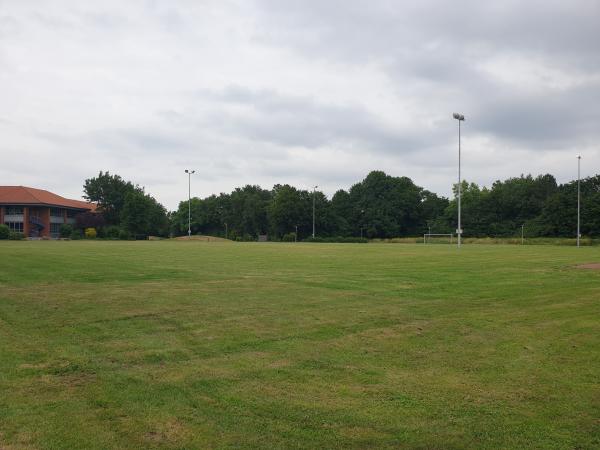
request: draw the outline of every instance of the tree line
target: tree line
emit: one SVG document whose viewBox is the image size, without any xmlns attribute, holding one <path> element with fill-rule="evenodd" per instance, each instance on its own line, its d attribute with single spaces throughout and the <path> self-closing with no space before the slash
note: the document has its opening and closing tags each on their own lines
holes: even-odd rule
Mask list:
<svg viewBox="0 0 600 450">
<path fill-rule="evenodd" d="M 348 190 L 339 190 L 329 199 L 323 192 L 299 189 L 288 184 L 276 185 L 269 191 L 253 184 L 237 188 L 231 192 L 200 198 L 195 197 L 190 200 L 191 233 L 225 237 L 236 240 L 256 240 L 259 235 L 268 235 L 271 240 L 308 240 L 312 235 L 314 205 L 316 234 L 320 237 L 345 237 L 386 238 L 421 235 L 425 233 L 454 233 L 457 225 L 457 185 L 454 186 L 454 198 L 449 199 L 419 187 L 409 177 L 395 177 L 374 170 Z M 505 237 L 519 235 L 523 225 L 528 236 L 572 236 L 576 233 L 577 181 L 559 185 L 551 174 L 534 177 L 527 175 L 496 182 L 489 188 L 465 181 L 462 185 L 462 221 L 465 237 Z M 177 211 L 169 212 L 142 188 L 116 175 L 100 172 L 98 176 L 84 181 L 85 199 L 98 203 L 106 228 L 113 227 L 131 235 L 186 235 L 188 230 L 188 200 L 180 202 Z M 582 234 L 594 237 L 600 234 L 600 175 L 581 180 L 582 215 Z"/>
</svg>

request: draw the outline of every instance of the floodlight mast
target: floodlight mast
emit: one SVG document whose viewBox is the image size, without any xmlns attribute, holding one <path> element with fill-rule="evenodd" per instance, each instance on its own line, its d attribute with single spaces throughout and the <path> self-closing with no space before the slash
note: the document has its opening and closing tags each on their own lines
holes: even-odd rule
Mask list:
<svg viewBox="0 0 600 450">
<path fill-rule="evenodd" d="M 188 238 L 191 239 L 191 174 L 195 174 L 195 170 L 191 170 L 185 169 L 185 173 L 189 174 L 188 175 Z"/>
<path fill-rule="evenodd" d="M 577 196 L 577 247 L 580 248 L 580 237 L 581 239 L 580 224 L 581 203 L 580 199 L 581 195 L 581 191 L 580 187 L 581 183 L 581 169 L 580 171 L 581 155 L 577 156 L 578 162 L 578 173 Z"/>
<path fill-rule="evenodd" d="M 315 237 L 315 209 L 316 203 L 315 205 L 316 192 L 316 188 L 318 188 L 318 186 L 314 186 L 313 191 L 313 205 L 312 230 L 312 234 L 313 240 Z"/>
<path fill-rule="evenodd" d="M 462 189 L 461 182 L 461 121 L 464 121 L 465 119 L 464 115 L 458 113 L 454 113 L 453 116 L 454 119 L 458 120 L 458 157 L 459 155 L 458 164 L 458 223 L 457 234 L 458 236 L 457 243 L 459 249 L 461 246 L 462 229 L 461 224 L 461 193 Z"/>
</svg>

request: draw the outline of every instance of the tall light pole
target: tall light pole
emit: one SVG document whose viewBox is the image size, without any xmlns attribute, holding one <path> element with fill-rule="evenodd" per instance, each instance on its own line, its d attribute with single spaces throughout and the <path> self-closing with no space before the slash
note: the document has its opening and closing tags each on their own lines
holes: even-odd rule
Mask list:
<svg viewBox="0 0 600 450">
<path fill-rule="evenodd" d="M 313 225 L 312 230 L 312 234 L 313 240 L 315 237 L 315 208 L 316 202 L 315 204 L 316 194 L 316 188 L 318 188 L 318 186 L 314 186 L 313 191 L 313 210 L 312 225 Z"/>
<path fill-rule="evenodd" d="M 458 240 L 458 247 L 461 248 L 461 237 L 462 233 L 461 220 L 461 193 L 462 189 L 461 182 L 461 121 L 464 121 L 465 119 L 464 115 L 456 113 L 452 114 L 454 119 L 458 120 L 458 157 L 459 155 L 458 164 L 458 226 L 457 230 Z"/>
<path fill-rule="evenodd" d="M 362 240 L 363 236 L 363 231 L 364 223 L 363 225 L 364 219 L 364 209 L 361 209 L 360 214 L 361 212 L 360 219 L 360 237 Z"/>
<path fill-rule="evenodd" d="M 580 167 L 581 157 L 580 155 L 577 157 L 578 161 L 578 175 L 577 196 L 578 196 L 577 201 L 577 247 L 580 247 L 580 239 L 581 235 L 580 230 L 580 222 L 581 204 L 580 200 L 581 194 L 580 183 L 581 185 L 581 174 Z"/>
<path fill-rule="evenodd" d="M 195 170 L 191 170 L 185 169 L 185 173 L 189 174 L 188 175 L 188 238 L 191 239 L 191 174 L 195 174 Z"/>
</svg>

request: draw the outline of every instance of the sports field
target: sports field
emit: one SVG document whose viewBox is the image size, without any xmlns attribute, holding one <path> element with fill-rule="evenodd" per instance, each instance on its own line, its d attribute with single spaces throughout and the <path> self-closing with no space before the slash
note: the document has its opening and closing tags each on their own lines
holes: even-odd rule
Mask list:
<svg viewBox="0 0 600 450">
<path fill-rule="evenodd" d="M 533 246 L 464 246 L 460 251 L 448 245 L 211 243 L 172 241 L 140 242 L 0 242 L 0 448 L 104 449 L 109 448 L 548 448 L 590 449 L 600 447 L 600 271 L 573 268 L 576 264 L 600 262 L 600 248 Z"/>
</svg>

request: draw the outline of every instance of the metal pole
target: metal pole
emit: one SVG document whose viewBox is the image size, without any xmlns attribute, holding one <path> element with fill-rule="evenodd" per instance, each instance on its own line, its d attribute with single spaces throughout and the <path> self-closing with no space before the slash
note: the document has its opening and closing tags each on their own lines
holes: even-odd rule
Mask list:
<svg viewBox="0 0 600 450">
<path fill-rule="evenodd" d="M 196 171 L 192 170 L 185 169 L 185 173 L 189 174 L 188 175 L 188 238 L 191 239 L 191 174 L 196 173 L 194 172 Z"/>
<path fill-rule="evenodd" d="M 458 247 L 461 248 L 461 237 L 462 233 L 461 222 L 461 193 L 462 189 L 461 182 L 461 121 L 459 118 L 458 122 L 459 128 L 458 126 L 459 150 L 459 156 L 458 179 Z"/>
<path fill-rule="evenodd" d="M 228 224 L 229 223 L 225 222 L 225 232 L 226 230 L 225 238 L 228 239 Z"/>
<path fill-rule="evenodd" d="M 313 229 L 312 234 L 313 240 L 315 237 L 315 206 L 316 192 L 316 188 L 319 186 L 314 186 L 313 191 Z"/>
<path fill-rule="evenodd" d="M 521 237 L 522 245 L 524 245 L 524 224 L 522 224 L 521 231 Z"/>
<path fill-rule="evenodd" d="M 298 227 L 299 226 L 295 225 L 295 238 L 294 242 L 297 242 L 298 234 Z"/>
<path fill-rule="evenodd" d="M 581 237 L 580 228 L 580 216 L 581 208 L 580 195 L 581 197 L 580 180 L 581 177 L 580 172 L 580 166 L 581 156 L 578 156 L 578 179 L 577 194 L 578 198 L 577 205 L 577 247 L 580 247 L 580 235 Z"/>
<path fill-rule="evenodd" d="M 188 238 L 191 239 L 191 174 L 192 173 L 188 172 Z"/>
</svg>

